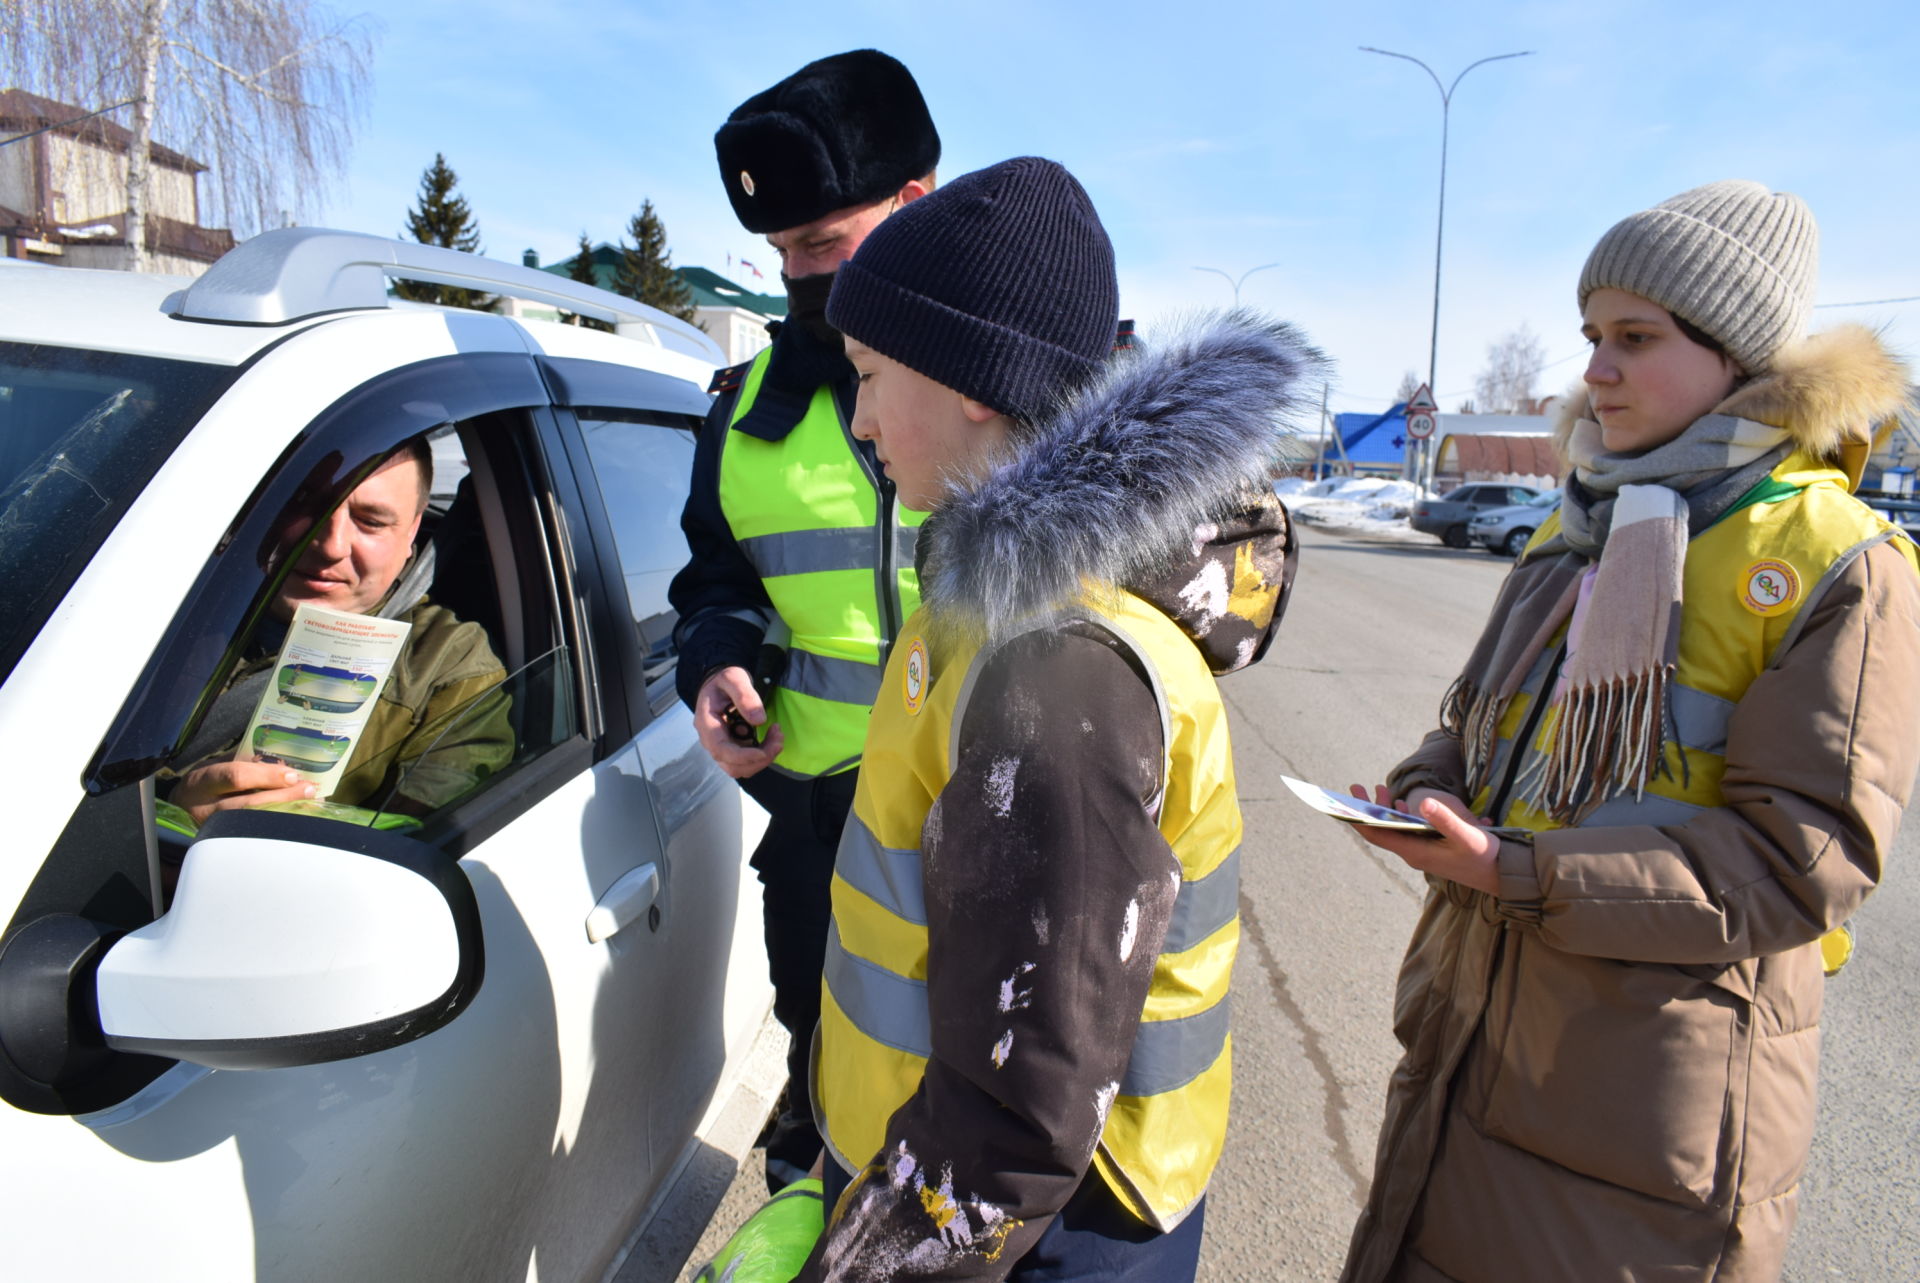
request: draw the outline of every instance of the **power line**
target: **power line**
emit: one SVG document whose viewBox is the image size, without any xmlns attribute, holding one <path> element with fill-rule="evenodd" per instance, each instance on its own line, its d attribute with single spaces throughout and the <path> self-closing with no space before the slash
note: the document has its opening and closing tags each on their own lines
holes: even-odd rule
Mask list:
<svg viewBox="0 0 1920 1283">
<path fill-rule="evenodd" d="M 1815 308 L 1832 308 L 1872 306 L 1907 303 L 1920 301 L 1920 296 L 1906 296 L 1902 297 L 1837 303 L 1815 304 Z"/>
<path fill-rule="evenodd" d="M 1533 369 L 1527 372 L 1529 377 L 1534 376 L 1567 363 L 1586 354 L 1587 349 L 1583 347 L 1563 357 Z M 1398 401 L 1397 397 L 1380 398 L 1362 397 L 1357 394 L 1342 393 L 1344 399 L 1374 402 L 1384 399 L 1390 406 Z M 1473 395 L 1473 389 L 1439 394 L 1434 397 L 1436 401 Z"/>
</svg>

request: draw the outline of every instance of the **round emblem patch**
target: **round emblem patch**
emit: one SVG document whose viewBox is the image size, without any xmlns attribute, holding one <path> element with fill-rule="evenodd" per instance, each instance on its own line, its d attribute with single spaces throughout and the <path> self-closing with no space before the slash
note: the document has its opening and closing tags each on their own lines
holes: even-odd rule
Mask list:
<svg viewBox="0 0 1920 1283">
<path fill-rule="evenodd" d="M 754 197 L 756 190 L 755 182 L 749 171 L 741 170 L 739 177 L 741 186 L 748 197 Z"/>
<path fill-rule="evenodd" d="M 906 712 L 914 716 L 921 709 L 929 681 L 929 657 L 924 639 L 915 638 L 911 644 L 903 666 L 903 695 Z"/>
<path fill-rule="evenodd" d="M 1743 605 L 1752 612 L 1763 617 L 1770 617 L 1784 613 L 1795 605 L 1801 593 L 1801 583 L 1797 571 L 1787 562 L 1775 559 L 1764 559 L 1753 563 L 1745 570 L 1741 583 Z"/>
</svg>

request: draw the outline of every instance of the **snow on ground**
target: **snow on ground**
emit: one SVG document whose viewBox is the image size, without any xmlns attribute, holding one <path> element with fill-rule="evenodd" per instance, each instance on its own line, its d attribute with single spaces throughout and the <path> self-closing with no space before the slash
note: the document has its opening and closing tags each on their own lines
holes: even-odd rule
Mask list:
<svg viewBox="0 0 1920 1283">
<path fill-rule="evenodd" d="M 1298 519 L 1312 525 L 1412 541 L 1426 541 L 1431 538 L 1413 531 L 1407 521 L 1413 505 L 1425 492 L 1409 480 L 1365 477 L 1330 477 L 1317 481 L 1291 476 L 1275 482 L 1275 490 Z"/>
</svg>

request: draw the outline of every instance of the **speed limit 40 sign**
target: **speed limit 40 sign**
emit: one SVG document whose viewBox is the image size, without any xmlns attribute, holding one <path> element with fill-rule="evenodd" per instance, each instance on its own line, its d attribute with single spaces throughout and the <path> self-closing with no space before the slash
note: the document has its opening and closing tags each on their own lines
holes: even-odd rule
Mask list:
<svg viewBox="0 0 1920 1283">
<path fill-rule="evenodd" d="M 1428 412 L 1415 412 L 1408 415 L 1406 420 L 1408 436 L 1419 441 L 1431 437 L 1435 430 L 1436 422 L 1435 416 Z"/>
</svg>

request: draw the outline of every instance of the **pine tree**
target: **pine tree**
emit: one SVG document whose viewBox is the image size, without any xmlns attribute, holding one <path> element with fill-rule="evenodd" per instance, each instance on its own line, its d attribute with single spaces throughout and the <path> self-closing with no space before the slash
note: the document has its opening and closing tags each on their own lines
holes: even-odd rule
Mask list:
<svg viewBox="0 0 1920 1283">
<path fill-rule="evenodd" d="M 616 267 L 614 290 L 684 320 L 693 321 L 694 313 L 691 291 L 672 266 L 664 226 L 649 200 L 643 200 L 642 210 L 629 221 L 627 235 L 634 243 L 620 242 L 621 258 Z"/>
<path fill-rule="evenodd" d="M 438 152 L 432 165 L 423 173 L 417 206 L 408 211 L 406 233 L 421 243 L 450 248 L 473 254 L 483 253 L 479 229 L 466 198 L 453 193 L 458 177 Z M 394 286 L 400 298 L 479 310 L 489 310 L 495 302 L 493 297 L 476 291 L 419 282 L 397 281 Z"/>
<path fill-rule="evenodd" d="M 569 265 L 569 278 L 573 281 L 596 287 L 600 284 L 595 271 L 594 250 L 584 229 L 580 235 L 577 253 Z M 610 324 L 577 314 L 567 313 L 564 318 L 570 323 L 588 328 L 609 330 L 613 328 Z"/>
<path fill-rule="evenodd" d="M 583 230 L 580 235 L 577 253 L 569 265 L 569 277 L 574 281 L 594 286 L 598 286 L 598 279 L 595 272 L 594 249 L 590 242 L 587 233 Z"/>
</svg>

